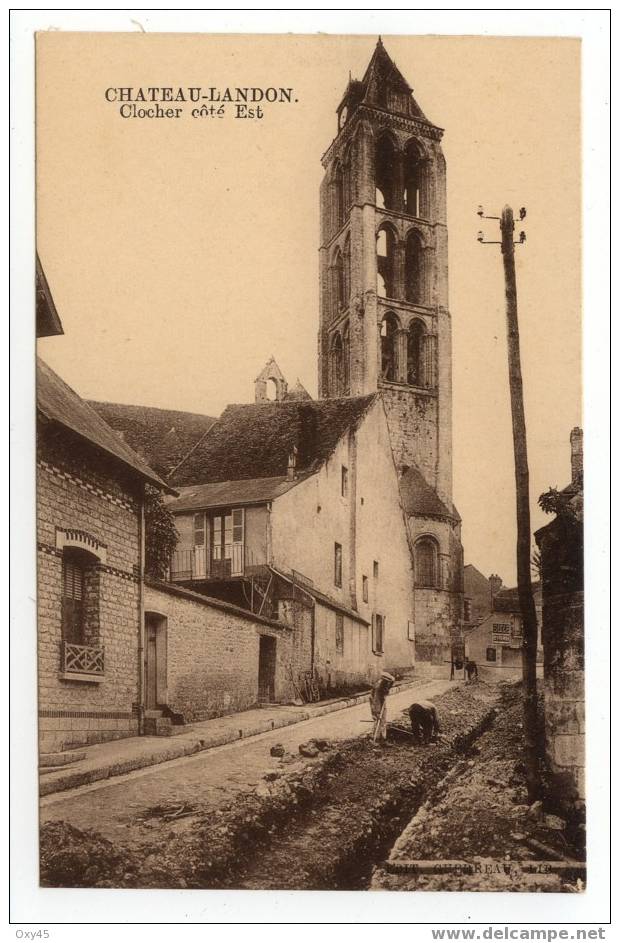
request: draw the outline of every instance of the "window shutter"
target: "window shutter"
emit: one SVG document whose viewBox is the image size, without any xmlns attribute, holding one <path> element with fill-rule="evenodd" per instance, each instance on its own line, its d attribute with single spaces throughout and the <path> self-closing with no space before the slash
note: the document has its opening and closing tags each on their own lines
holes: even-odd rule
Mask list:
<svg viewBox="0 0 620 943">
<path fill-rule="evenodd" d="M 233 543 L 243 543 L 244 537 L 244 508 L 239 509 L 234 509 L 232 512 L 233 526 Z"/>
</svg>

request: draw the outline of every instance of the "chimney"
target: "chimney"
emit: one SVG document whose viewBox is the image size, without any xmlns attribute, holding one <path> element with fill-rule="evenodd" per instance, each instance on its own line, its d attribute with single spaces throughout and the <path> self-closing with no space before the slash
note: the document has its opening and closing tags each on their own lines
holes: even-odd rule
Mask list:
<svg viewBox="0 0 620 943">
<path fill-rule="evenodd" d="M 293 446 L 293 449 L 288 458 L 287 477 L 290 480 L 294 480 L 296 477 L 297 451 L 298 451 L 296 446 Z"/>
<path fill-rule="evenodd" d="M 493 574 L 489 577 L 488 581 L 490 585 L 492 597 L 495 597 L 500 590 L 502 586 L 502 580 L 497 574 Z"/>
<path fill-rule="evenodd" d="M 583 487 L 583 430 L 578 427 L 574 427 L 570 434 L 571 456 L 571 483 L 576 486 Z"/>
</svg>

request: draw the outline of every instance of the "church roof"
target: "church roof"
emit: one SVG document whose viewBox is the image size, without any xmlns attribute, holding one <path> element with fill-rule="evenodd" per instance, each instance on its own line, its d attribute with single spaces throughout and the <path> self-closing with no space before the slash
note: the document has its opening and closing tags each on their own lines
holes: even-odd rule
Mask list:
<svg viewBox="0 0 620 943">
<path fill-rule="evenodd" d="M 401 498 L 405 514 L 422 517 L 446 517 L 456 521 L 461 519 L 453 504 L 450 510 L 434 489 L 426 480 L 422 474 L 416 467 L 412 466 L 407 469 L 400 478 L 399 482 Z"/>
<path fill-rule="evenodd" d="M 56 335 L 60 335 L 64 333 L 63 327 L 54 302 L 40 259 L 37 254 L 36 259 L 36 336 L 41 338 Z"/>
<path fill-rule="evenodd" d="M 290 456 L 296 448 L 296 473 L 312 472 L 328 459 L 344 433 L 350 428 L 356 426 L 375 399 L 376 394 L 361 397 L 312 401 L 286 401 L 244 405 L 229 405 L 202 441 L 178 468 L 171 478 L 178 485 L 212 482 L 237 481 L 248 479 L 273 478 L 286 475 Z"/>
<path fill-rule="evenodd" d="M 162 474 L 168 476 L 196 445 L 216 420 L 210 416 L 181 411 L 144 406 L 91 401 L 90 405 L 116 432 L 121 434 L 126 442 L 158 471 Z"/>
<path fill-rule="evenodd" d="M 387 85 L 407 96 L 408 106 L 408 115 L 422 120 L 429 123 L 418 104 L 413 97 L 413 90 L 386 50 L 380 37 L 363 77 L 360 82 L 351 81 L 347 90 L 350 95 L 352 104 L 362 101 L 371 105 L 376 105 L 377 92 L 382 86 Z"/>
<path fill-rule="evenodd" d="M 61 425 L 121 462 L 156 487 L 174 493 L 171 489 L 142 458 L 119 437 L 97 412 L 72 389 L 41 359 L 37 357 L 37 407 L 40 413 L 50 421 Z"/>
</svg>

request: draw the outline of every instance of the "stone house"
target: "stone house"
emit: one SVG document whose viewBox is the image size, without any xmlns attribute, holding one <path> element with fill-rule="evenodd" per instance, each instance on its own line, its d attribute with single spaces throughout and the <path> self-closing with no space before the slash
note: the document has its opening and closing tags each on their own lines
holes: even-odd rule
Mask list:
<svg viewBox="0 0 620 943">
<path fill-rule="evenodd" d="M 141 616 L 143 612 L 142 564 L 144 544 L 143 507 L 145 483 L 164 490 L 168 486 L 40 359 L 37 365 L 37 496 L 39 707 L 40 748 L 42 752 L 135 734 L 139 732 L 142 676 Z"/>
<path fill-rule="evenodd" d="M 545 737 L 547 761 L 552 774 L 551 790 L 560 809 L 567 814 L 584 811 L 585 789 L 585 729 L 583 520 L 583 431 L 575 427 L 570 434 L 571 454 L 571 482 L 558 496 L 557 513 L 553 520 L 534 534 L 540 551 L 543 607 L 542 630 L 544 661 Z"/>
<path fill-rule="evenodd" d="M 263 401 L 257 388 L 257 404 L 229 406 L 174 476 L 179 496 L 169 501 L 181 539 L 171 561 L 170 580 L 293 626 L 294 675 L 314 671 L 328 688 L 374 679 L 382 669 L 409 670 L 415 664 L 413 590 L 410 549 L 383 403 L 378 395 L 325 401 L 296 400 Z"/>
<path fill-rule="evenodd" d="M 482 592 L 478 593 L 477 622 L 471 621 L 465 624 L 465 655 L 477 663 L 480 678 L 487 680 L 518 678 L 522 677 L 523 626 L 517 590 L 516 587 L 500 589 L 493 593 L 491 586 L 502 586 L 500 577 L 493 576 L 488 579 L 490 594 L 490 610 L 485 612 L 481 602 Z M 542 599 L 540 582 L 533 582 L 532 587 L 539 628 L 541 623 Z M 542 663 L 542 650 L 539 640 L 538 658 Z M 476 578 L 476 588 L 482 590 L 481 581 Z M 468 581 L 466 573 L 466 587 Z"/>
</svg>

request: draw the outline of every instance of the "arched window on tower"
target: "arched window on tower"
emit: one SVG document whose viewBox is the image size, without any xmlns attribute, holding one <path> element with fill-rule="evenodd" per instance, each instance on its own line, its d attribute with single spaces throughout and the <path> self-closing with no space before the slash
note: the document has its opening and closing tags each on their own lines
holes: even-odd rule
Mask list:
<svg viewBox="0 0 620 943">
<path fill-rule="evenodd" d="M 406 300 L 415 304 L 426 304 L 426 297 L 424 251 L 421 238 L 415 231 L 411 231 L 406 239 L 405 262 L 405 290 Z"/>
<path fill-rule="evenodd" d="M 378 230 L 377 237 L 377 294 L 381 297 L 395 297 L 395 258 L 396 238 L 391 226 L 383 226 Z"/>
<path fill-rule="evenodd" d="M 407 333 L 407 383 L 414 386 L 421 387 L 426 385 L 424 373 L 424 343 L 425 327 L 420 320 L 414 320 L 411 324 Z"/>
<path fill-rule="evenodd" d="M 352 204 L 354 196 L 353 191 L 352 160 L 352 150 L 350 145 L 345 152 L 343 159 L 343 202 L 345 215 L 349 211 Z"/>
<path fill-rule="evenodd" d="M 440 577 L 439 570 L 439 556 L 438 545 L 434 538 L 428 537 L 422 537 L 417 540 L 414 546 L 414 564 L 415 586 L 423 588 L 439 588 Z"/>
<path fill-rule="evenodd" d="M 398 376 L 398 351 L 397 344 L 399 325 L 397 317 L 390 311 L 382 320 L 380 332 L 381 354 L 381 374 L 382 378 L 390 381 L 395 381 Z"/>
<path fill-rule="evenodd" d="M 336 251 L 332 267 L 332 306 L 333 316 L 336 317 L 340 311 L 344 308 L 347 302 L 345 287 L 345 266 L 342 252 L 339 247 Z"/>
<path fill-rule="evenodd" d="M 343 252 L 344 285 L 344 306 L 348 307 L 350 303 L 351 285 L 351 249 L 350 236 L 348 233 L 344 243 Z"/>
<path fill-rule="evenodd" d="M 398 157 L 394 143 L 389 135 L 384 134 L 378 140 L 375 151 L 375 176 L 376 206 L 380 208 L 395 209 L 395 182 Z"/>
<path fill-rule="evenodd" d="M 415 141 L 410 141 L 405 150 L 404 165 L 404 186 L 403 203 L 405 212 L 411 216 L 427 218 L 429 214 L 428 205 L 428 163 L 423 157 L 418 146 Z"/>
<path fill-rule="evenodd" d="M 336 332 L 332 338 L 331 349 L 331 387 L 332 395 L 336 397 L 341 396 L 343 391 L 344 374 L 343 369 L 343 347 L 342 338 L 339 332 Z"/>
<path fill-rule="evenodd" d="M 350 333 L 349 322 L 347 321 L 343 329 L 343 392 L 348 395 L 350 392 Z"/>
<path fill-rule="evenodd" d="M 345 213 L 345 204 L 344 175 L 342 165 L 337 161 L 334 170 L 334 227 L 335 231 L 339 230 L 343 224 Z"/>
</svg>

